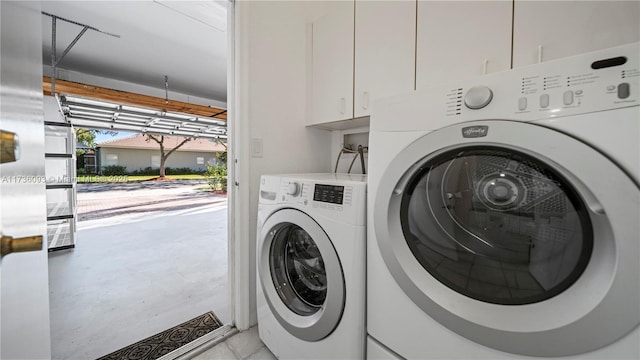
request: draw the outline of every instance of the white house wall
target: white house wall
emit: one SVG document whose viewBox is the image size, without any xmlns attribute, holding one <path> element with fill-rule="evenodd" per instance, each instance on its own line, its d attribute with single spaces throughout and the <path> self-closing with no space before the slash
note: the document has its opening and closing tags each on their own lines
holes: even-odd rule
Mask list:
<svg viewBox="0 0 640 360">
<path fill-rule="evenodd" d="M 328 131 L 304 127 L 306 123 L 307 64 L 308 48 L 307 25 L 320 16 L 327 7 L 326 3 L 299 1 L 240 1 L 236 9 L 237 32 L 236 45 L 236 87 L 243 90 L 238 92 L 236 100 L 237 105 L 236 119 L 240 136 L 237 147 L 243 147 L 245 157 L 239 160 L 249 162 L 248 179 L 239 179 L 249 184 L 245 188 L 240 183 L 239 192 L 249 192 L 249 209 L 246 220 L 240 213 L 238 221 L 249 221 L 248 239 L 238 233 L 236 242 L 248 241 L 249 261 L 249 284 L 238 284 L 239 287 L 249 285 L 250 323 L 256 323 L 255 245 L 259 184 L 261 174 L 319 172 L 330 172 L 331 155 L 329 149 L 332 134 Z M 250 155 L 250 144 L 262 141 L 262 154 Z M 241 126 L 249 126 L 244 131 Z"/>
<path fill-rule="evenodd" d="M 148 167 L 152 167 L 152 157 L 155 156 L 160 156 L 159 150 L 136 149 L 112 148 L 105 147 L 98 150 L 100 155 L 99 164 L 101 168 L 108 165 L 107 158 L 108 155 L 117 155 L 118 160 L 116 165 L 125 166 L 127 172 L 143 169 Z M 202 152 L 180 151 L 174 151 L 166 161 L 165 167 L 176 168 L 189 168 L 198 171 L 206 171 L 208 161 L 215 163 L 215 152 Z M 203 157 L 204 164 L 197 164 L 197 157 Z"/>
</svg>

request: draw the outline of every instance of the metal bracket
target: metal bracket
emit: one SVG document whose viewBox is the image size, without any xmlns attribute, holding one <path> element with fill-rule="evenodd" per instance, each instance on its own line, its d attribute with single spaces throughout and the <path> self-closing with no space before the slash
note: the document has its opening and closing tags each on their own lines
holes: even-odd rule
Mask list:
<svg viewBox="0 0 640 360">
<path fill-rule="evenodd" d="M 71 49 L 85 33 L 88 30 L 93 30 L 113 37 L 120 38 L 120 36 L 118 35 L 102 31 L 94 27 L 63 18 L 46 12 L 41 13 L 52 18 L 52 39 L 51 43 L 52 45 L 51 64 L 52 68 L 51 83 L 51 93 L 55 95 L 56 67 L 68 53 Z M 81 31 L 67 47 L 59 58 L 57 58 L 56 39 L 57 36 L 56 29 L 58 19 L 82 27 Z"/>
</svg>

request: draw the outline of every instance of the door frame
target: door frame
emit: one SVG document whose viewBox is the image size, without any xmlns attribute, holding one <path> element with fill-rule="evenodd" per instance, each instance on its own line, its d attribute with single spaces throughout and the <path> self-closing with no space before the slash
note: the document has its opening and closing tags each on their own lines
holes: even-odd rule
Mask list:
<svg viewBox="0 0 640 360">
<path fill-rule="evenodd" d="M 250 220 L 250 191 L 249 148 L 247 139 L 249 139 L 249 124 L 235 119 L 248 119 L 248 105 L 242 101 L 248 98 L 248 89 L 236 85 L 242 84 L 247 75 L 236 71 L 237 68 L 247 68 L 247 63 L 238 63 L 248 61 L 247 56 L 239 56 L 247 51 L 247 35 L 239 31 L 248 20 L 248 8 L 247 3 L 233 0 L 228 0 L 227 24 L 228 34 L 227 106 L 228 118 L 227 126 L 228 134 L 228 256 L 228 277 L 232 324 L 240 331 L 246 330 L 257 322 L 257 317 L 255 308 L 256 296 L 255 288 L 252 289 L 251 284 L 255 284 L 255 275 L 251 270 L 251 253 L 256 251 L 251 246 L 249 226 Z M 241 6 L 243 11 L 237 11 Z M 238 33 L 243 39 L 238 39 Z"/>
</svg>

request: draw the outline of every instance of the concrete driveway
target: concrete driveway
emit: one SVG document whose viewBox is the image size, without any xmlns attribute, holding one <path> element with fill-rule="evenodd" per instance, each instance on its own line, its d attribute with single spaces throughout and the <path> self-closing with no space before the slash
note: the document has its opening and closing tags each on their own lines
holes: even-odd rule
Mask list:
<svg viewBox="0 0 640 360">
<path fill-rule="evenodd" d="M 227 273 L 227 217 L 226 196 L 193 190 L 206 183 L 190 181 L 164 181 L 158 182 L 78 185 L 78 209 L 79 221 L 75 249 L 49 253 L 50 300 L 53 359 L 94 359 L 212 310 L 224 324 L 230 322 Z"/>
<path fill-rule="evenodd" d="M 145 213 L 186 209 L 198 206 L 216 204 L 221 205 L 226 203 L 226 195 L 215 194 L 210 192 L 194 189 L 208 185 L 205 180 L 168 180 L 164 181 L 153 181 L 118 183 L 83 183 L 77 185 L 77 207 L 78 221 L 91 220 L 123 215 L 147 214 Z"/>
</svg>

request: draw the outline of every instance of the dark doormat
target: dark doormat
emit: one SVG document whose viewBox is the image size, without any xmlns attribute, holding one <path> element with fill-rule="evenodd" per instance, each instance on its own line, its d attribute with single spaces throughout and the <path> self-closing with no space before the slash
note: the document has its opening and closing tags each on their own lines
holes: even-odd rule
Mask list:
<svg viewBox="0 0 640 360">
<path fill-rule="evenodd" d="M 168 353 L 222 326 L 222 323 L 213 312 L 208 312 L 200 316 L 140 341 L 99 358 L 98 360 L 155 360 Z"/>
</svg>

